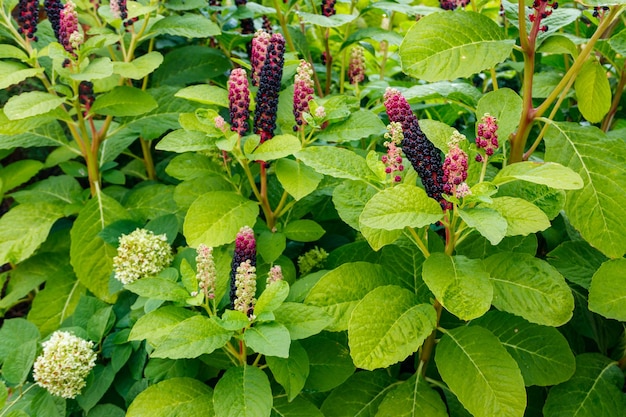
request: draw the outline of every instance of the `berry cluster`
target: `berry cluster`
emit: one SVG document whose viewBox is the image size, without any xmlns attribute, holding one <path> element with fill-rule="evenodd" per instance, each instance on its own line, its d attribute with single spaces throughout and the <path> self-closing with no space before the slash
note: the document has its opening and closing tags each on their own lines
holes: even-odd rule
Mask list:
<svg viewBox="0 0 626 417">
<path fill-rule="evenodd" d="M 386 165 L 385 172 L 392 175 L 397 172 L 401 172 L 405 169 L 402 163 L 402 158 L 401 149 L 397 146 L 401 144 L 404 137 L 401 124 L 397 122 L 391 122 L 387 127 L 387 131 L 384 136 L 389 140 L 384 142 L 384 145 L 387 149 L 387 154 L 381 157 L 381 161 Z M 394 175 L 394 181 L 398 182 L 402 181 L 400 175 Z"/>
<path fill-rule="evenodd" d="M 215 298 L 215 286 L 217 275 L 216 267 L 213 255 L 213 248 L 202 244 L 201 243 L 197 249 L 196 266 L 197 264 L 197 272 L 196 276 L 200 290 L 203 291 L 206 300 Z"/>
<path fill-rule="evenodd" d="M 255 33 L 255 29 L 254 22 L 252 18 L 245 18 L 240 20 L 241 28 L 241 33 L 244 34 L 253 34 Z M 247 3 L 247 0 L 235 0 L 235 3 L 238 8 L 244 7 Z"/>
<path fill-rule="evenodd" d="M 478 124 L 477 131 L 476 144 L 479 149 L 484 149 L 485 153 L 487 157 L 492 156 L 499 146 L 497 131 L 498 127 L 496 118 L 487 113 L 482 118 L 480 123 Z M 483 158 L 481 154 L 476 155 L 476 162 L 482 162 Z"/>
<path fill-rule="evenodd" d="M 259 87 L 257 95 L 257 101 L 254 118 L 254 133 L 260 134 L 262 143 L 272 138 L 276 127 L 276 118 L 278 106 L 278 99 L 283 71 L 285 46 L 285 39 L 281 34 L 276 33 L 271 36 L 267 51 L 267 55 L 259 76 Z"/>
<path fill-rule="evenodd" d="M 548 26 L 544 24 L 541 24 L 541 21 L 551 15 L 553 11 L 558 8 L 558 3 L 555 1 L 551 3 L 547 0 L 534 0 L 533 5 L 528 7 L 534 8 L 534 13 L 529 16 L 530 23 L 533 23 L 533 27 L 538 27 L 538 31 L 547 32 Z"/>
<path fill-rule="evenodd" d="M 20 0 L 18 4 L 18 32 L 23 35 L 28 39 L 35 41 L 37 41 L 37 37 L 35 35 L 37 29 L 39 10 L 39 4 L 37 0 Z"/>
<path fill-rule="evenodd" d="M 294 131 L 297 131 L 304 122 L 302 114 L 309 111 L 309 101 L 313 99 L 313 82 L 312 78 L 313 72 L 312 65 L 302 59 L 298 67 L 294 85 L 294 95 L 293 112 L 297 126 L 294 126 Z"/>
<path fill-rule="evenodd" d="M 267 49 L 269 45 L 271 37 L 270 33 L 264 30 L 258 30 L 255 34 L 252 40 L 251 56 L 250 58 L 252 69 L 252 86 L 258 86 L 260 74 L 267 56 Z"/>
<path fill-rule="evenodd" d="M 442 9 L 447 10 L 454 10 L 460 7 L 462 8 L 466 6 L 470 3 L 470 0 L 439 0 L 440 6 Z"/>
<path fill-rule="evenodd" d="M 247 315 L 250 320 L 253 320 L 255 317 L 253 313 L 256 302 L 255 294 L 256 292 L 256 267 L 251 264 L 250 260 L 246 260 L 237 267 L 235 277 L 235 297 L 233 301 L 233 309 L 241 312 Z"/>
<path fill-rule="evenodd" d="M 443 197 L 443 168 L 440 153 L 421 130 L 417 117 L 413 113 L 404 96 L 396 89 L 388 88 L 384 95 L 386 110 L 390 121 L 400 123 L 404 137 L 401 143 L 402 150 L 420 177 L 428 196 L 438 201 L 443 208 L 447 209 L 452 206 Z"/>
<path fill-rule="evenodd" d="M 600 19 L 602 19 L 606 13 L 607 12 L 609 11 L 609 7 L 607 6 L 595 6 L 594 9 L 593 13 L 593 17 Z"/>
<path fill-rule="evenodd" d="M 93 88 L 93 83 L 89 81 L 81 81 L 78 88 L 78 97 L 79 101 L 85 109 L 85 113 L 88 113 L 95 99 Z"/>
<path fill-rule="evenodd" d="M 60 14 L 63 7 L 60 0 L 44 0 L 44 8 L 46 12 L 49 21 L 53 29 L 56 38 L 59 39 L 60 21 Z"/>
<path fill-rule="evenodd" d="M 360 45 L 352 49 L 350 59 L 348 73 L 349 79 L 351 84 L 357 84 L 364 81 L 365 77 L 365 67 L 364 50 Z"/>
<path fill-rule="evenodd" d="M 335 15 L 336 13 L 335 7 L 336 1 L 337 0 L 322 0 L 322 12 L 323 16 L 329 17 Z"/>
<path fill-rule="evenodd" d="M 244 226 L 239 231 L 236 237 L 235 244 L 235 249 L 231 265 L 231 270 L 230 277 L 231 281 L 230 294 L 230 301 L 234 309 L 237 296 L 237 278 L 238 270 L 242 264 L 247 262 L 252 267 L 256 267 L 256 243 L 253 230 L 249 226 Z"/>
<path fill-rule="evenodd" d="M 75 5 L 72 0 L 68 0 L 64 7 L 60 12 L 59 22 L 58 39 L 59 41 L 66 51 L 76 56 L 75 50 L 83 43 L 84 38 L 78 27 L 78 15 L 75 9 Z"/>
<path fill-rule="evenodd" d="M 468 162 L 468 155 L 460 148 L 459 143 L 465 140 L 465 137 L 457 132 L 456 131 L 449 143 L 449 150 L 444 161 L 443 170 L 444 174 L 443 179 L 445 182 L 443 189 L 447 194 L 456 195 L 455 193 L 457 186 L 461 185 L 467 178 Z"/>
<path fill-rule="evenodd" d="M 244 135 L 248 129 L 248 124 L 250 100 L 248 81 L 245 69 L 238 68 L 231 71 L 228 83 L 229 105 L 231 124 L 231 130 L 239 133 L 239 135 Z"/>
<path fill-rule="evenodd" d="M 272 267 L 271 267 L 266 281 L 266 285 L 268 286 L 275 282 L 281 281 L 284 279 L 282 269 L 280 265 L 276 265 Z"/>
</svg>

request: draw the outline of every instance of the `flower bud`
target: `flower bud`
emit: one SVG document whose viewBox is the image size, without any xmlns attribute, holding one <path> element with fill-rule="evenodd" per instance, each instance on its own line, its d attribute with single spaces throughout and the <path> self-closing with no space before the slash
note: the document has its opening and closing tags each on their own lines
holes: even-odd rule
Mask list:
<svg viewBox="0 0 626 417">
<path fill-rule="evenodd" d="M 312 78 L 313 72 L 312 66 L 308 62 L 301 60 L 296 73 L 294 87 L 293 112 L 297 126 L 294 126 L 294 131 L 297 131 L 299 126 L 300 126 L 305 122 L 301 114 L 309 111 L 309 101 L 313 99 L 313 82 Z"/>
<path fill-rule="evenodd" d="M 267 278 L 266 285 L 268 286 L 275 282 L 284 280 L 283 276 L 282 269 L 280 265 L 276 265 L 271 267 Z"/>
<path fill-rule="evenodd" d="M 246 260 L 237 267 L 235 277 L 235 298 L 233 302 L 233 309 L 242 312 L 248 316 L 251 321 L 255 318 L 253 313 L 256 302 L 255 294 L 256 292 L 256 267 L 252 265 L 250 260 Z"/>
<path fill-rule="evenodd" d="M 197 271 L 196 277 L 198 281 L 200 289 L 204 292 L 206 299 L 215 299 L 215 285 L 217 277 L 217 273 L 213 253 L 213 248 L 200 243 L 197 249 L 197 255 L 196 259 Z"/>
<path fill-rule="evenodd" d="M 352 49 L 351 54 L 348 73 L 349 79 L 351 84 L 357 84 L 364 81 L 365 77 L 365 67 L 364 50 L 361 46 L 357 46 Z"/>
<path fill-rule="evenodd" d="M 238 68 L 232 70 L 228 82 L 229 106 L 231 122 L 231 130 L 239 133 L 239 135 L 244 135 L 248 129 L 248 124 L 250 100 L 248 81 L 245 69 Z"/>
<path fill-rule="evenodd" d="M 385 172 L 394 176 L 394 182 L 401 182 L 401 177 L 395 174 L 404 170 L 404 167 L 402 163 L 402 156 L 401 149 L 397 146 L 401 144 L 404 137 L 401 124 L 397 122 L 391 122 L 387 127 L 387 131 L 384 136 L 389 140 L 384 142 L 384 145 L 387 149 L 387 154 L 381 157 L 382 162 L 386 165 Z"/>
<path fill-rule="evenodd" d="M 301 276 L 306 275 L 316 269 L 321 269 L 329 255 L 324 249 L 316 246 L 316 247 L 308 251 L 302 255 L 298 257 L 298 266 Z"/>
<path fill-rule="evenodd" d="M 119 246 L 117 251 L 117 255 L 113 259 L 113 264 L 115 272 L 115 278 L 124 284 L 128 284 L 145 277 L 156 275 L 168 266 L 173 259 L 171 252 L 171 248 L 167 241 L 167 237 L 165 234 L 157 235 L 148 230 L 139 228 L 127 235 L 123 235 L 119 240 Z"/>
<path fill-rule="evenodd" d="M 497 131 L 498 127 L 496 118 L 487 113 L 485 113 L 477 127 L 477 131 L 476 144 L 479 149 L 484 149 L 487 157 L 492 156 L 499 146 Z M 477 159 L 480 163 L 482 160 L 482 156 L 478 155 Z"/>
</svg>

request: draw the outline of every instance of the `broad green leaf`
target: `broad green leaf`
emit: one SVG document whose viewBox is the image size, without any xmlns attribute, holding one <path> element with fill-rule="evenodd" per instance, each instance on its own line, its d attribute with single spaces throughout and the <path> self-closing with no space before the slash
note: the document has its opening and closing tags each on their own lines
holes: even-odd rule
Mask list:
<svg viewBox="0 0 626 417">
<path fill-rule="evenodd" d="M 278 281 L 266 286 L 265 289 L 258 298 L 254 310 L 255 315 L 260 315 L 266 312 L 272 312 L 282 305 L 283 302 L 289 294 L 289 284 L 283 280 L 282 281 Z"/>
<path fill-rule="evenodd" d="M 38 340 L 34 339 L 22 343 L 9 353 L 5 359 L 2 369 L 3 378 L 9 383 L 17 386 L 21 385 L 26 381 L 34 362 L 37 354 Z"/>
<path fill-rule="evenodd" d="M 29 68 L 22 64 L 16 62 L 6 61 L 0 61 L 0 89 L 5 89 L 12 85 L 17 84 L 31 77 L 36 76 L 44 72 L 44 68 Z"/>
<path fill-rule="evenodd" d="M 360 229 L 361 233 L 373 250 L 377 251 L 387 245 L 394 243 L 402 234 L 402 230 L 399 229 L 395 230 L 388 230 L 372 228 L 364 225 L 361 225 Z"/>
<path fill-rule="evenodd" d="M 80 72 L 75 74 L 71 74 L 70 78 L 80 81 L 93 80 L 97 80 L 106 78 L 112 75 L 114 67 L 109 57 L 102 57 L 101 58 L 97 58 L 92 61 L 84 68 L 82 68 Z"/>
<path fill-rule="evenodd" d="M 194 358 L 204 354 L 208 354 L 222 347 L 229 341 L 234 332 L 225 329 L 219 325 L 215 319 L 199 315 L 195 315 L 184 320 L 171 329 L 162 342 L 160 343 L 152 354 L 152 357 L 161 358 L 179 359 L 184 358 Z"/>
<path fill-rule="evenodd" d="M 214 391 L 214 408 L 216 417 L 268 417 L 271 412 L 273 400 L 269 379 L 264 372 L 255 366 L 243 365 L 244 366 L 235 367 L 228 369 L 218 382 Z"/>
<path fill-rule="evenodd" d="M 289 349 L 291 340 L 289 332 L 286 327 L 278 323 L 268 322 L 270 323 L 260 323 L 246 330 L 244 334 L 244 340 L 247 346 L 255 352 L 268 356 L 274 356 L 286 359 L 289 355 Z"/>
<path fill-rule="evenodd" d="M 81 393 L 76 399 L 78 404 L 85 412 L 89 412 L 102 398 L 111 386 L 115 377 L 115 372 L 111 364 L 104 366 L 97 363 L 95 367 L 88 377 L 86 386 Z"/>
<path fill-rule="evenodd" d="M 458 209 L 458 213 L 461 218 L 469 227 L 474 228 L 493 245 L 496 245 L 504 239 L 508 226 L 507 222 L 501 214 L 497 211 L 487 207 L 469 207 L 465 209 Z"/>
<path fill-rule="evenodd" d="M 423 101 L 441 98 L 445 98 L 464 103 L 469 105 L 475 107 L 483 95 L 479 90 L 470 83 L 458 81 L 442 81 L 434 83 L 413 85 L 402 93 L 411 104 Z M 424 119 L 420 124 L 424 122 L 431 119 Z M 443 144 L 447 144 L 446 140 Z"/>
<path fill-rule="evenodd" d="M 198 14 L 184 14 L 182 15 L 170 15 L 158 21 L 151 27 L 150 31 L 159 34 L 165 34 L 175 36 L 180 36 L 188 38 L 206 38 L 218 35 L 220 34 L 220 29 L 215 23 L 205 16 Z"/>
<path fill-rule="evenodd" d="M 604 262 L 608 260 L 601 252 L 593 248 L 586 241 L 565 241 L 556 248 L 547 254 L 547 261 L 553 266 L 569 281 L 588 289 L 592 281 L 592 277 Z"/>
<path fill-rule="evenodd" d="M 278 179 L 283 187 L 295 200 L 299 200 L 310 194 L 317 189 L 317 187 L 323 178 L 323 175 L 319 174 L 311 168 L 298 161 L 283 158 L 276 161 L 274 168 Z"/>
<path fill-rule="evenodd" d="M 589 309 L 608 318 L 615 319 L 621 321 L 626 321 L 626 276 L 624 272 L 626 267 L 626 259 L 622 258 L 607 261 L 601 266 L 593 276 L 589 290 Z"/>
<path fill-rule="evenodd" d="M 396 285 L 400 285 L 418 295 L 421 303 L 429 303 L 434 297 L 422 279 L 422 269 L 425 258 L 423 254 L 410 239 L 405 237 L 400 239 L 392 245 L 386 246 L 381 252 L 381 256 L 379 262 L 382 266 L 393 270 L 397 277 Z"/>
<path fill-rule="evenodd" d="M 276 380 L 286 391 L 289 401 L 292 401 L 301 391 L 309 374 L 309 361 L 307 353 L 301 345 L 297 342 L 292 342 L 290 346 L 289 353 L 287 358 L 281 358 L 273 356 L 267 356 L 266 361 Z"/>
<path fill-rule="evenodd" d="M 393 381 L 387 372 L 381 370 L 372 372 L 358 372 L 354 374 L 345 382 L 334 390 L 324 401 L 320 409 L 326 417 L 342 417 L 365 416 L 373 416 L 384 397 L 391 390 Z"/>
<path fill-rule="evenodd" d="M 63 207 L 57 204 L 45 203 L 34 203 L 30 204 L 21 204 L 11 209 L 0 218 L 0 264 L 9 263 L 18 264 L 32 255 L 41 244 L 46 240 L 51 228 L 56 221 L 64 216 Z"/>
<path fill-rule="evenodd" d="M 420 304 L 417 296 L 409 290 L 393 285 L 377 287 L 368 293 L 354 309 L 349 320 L 348 333 L 350 350 L 354 363 L 357 367 L 369 370 L 388 367 L 407 358 L 411 354 L 417 351 L 424 341 L 436 327 L 437 318 L 434 308 L 428 304 Z"/>
<path fill-rule="evenodd" d="M 429 197 L 423 189 L 411 184 L 400 184 L 376 193 L 365 205 L 359 219 L 361 226 L 387 230 L 398 230 L 406 227 L 419 228 L 435 223 L 440 220 L 443 214 L 439 203 Z"/>
<path fill-rule="evenodd" d="M 274 397 L 273 406 L 271 417 L 324 417 L 320 410 L 312 403 L 301 396 L 296 397 L 291 402 L 285 394 L 280 396 Z"/>
<path fill-rule="evenodd" d="M 351 151 L 346 149 L 326 146 L 312 146 L 299 151 L 295 156 L 320 174 L 328 175 L 337 178 L 341 178 L 366 181 L 372 174 L 364 158 Z"/>
<path fill-rule="evenodd" d="M 124 410 L 121 408 L 112 404 L 98 404 L 91 409 L 87 417 L 125 417 L 126 414 Z"/>
<path fill-rule="evenodd" d="M 526 386 L 536 385 L 541 386 L 555 385 L 567 380 L 573 375 L 575 368 L 575 358 L 565 337 L 555 328 L 530 323 L 519 317 L 501 311 L 492 311 L 472 322 L 471 325 L 478 325 L 492 332 L 499 340 L 518 364 Z"/>
<path fill-rule="evenodd" d="M 130 62 L 113 62 L 113 71 L 123 77 L 138 80 L 143 78 L 150 74 L 160 66 L 163 61 L 163 56 L 158 51 L 152 51 L 135 59 Z"/>
<path fill-rule="evenodd" d="M 394 284 L 394 275 L 380 266 L 364 262 L 345 263 L 324 275 L 314 286 L 310 291 L 305 300 L 305 304 L 321 307 L 334 318 L 333 323 L 326 327 L 329 331 L 339 331 L 348 329 L 348 323 L 353 310 L 366 294 L 378 286 Z"/>
<path fill-rule="evenodd" d="M 213 149 L 215 149 L 215 139 L 210 137 L 203 132 L 193 131 L 187 131 L 183 129 L 179 129 L 171 132 L 161 139 L 156 146 L 157 151 L 158 150 L 181 153 L 185 152 L 202 151 Z"/>
<path fill-rule="evenodd" d="M 448 417 L 446 406 L 438 393 L 427 384 L 420 373 L 416 373 L 412 377 L 398 385 L 395 385 L 387 394 L 378 407 L 378 411 L 375 416 L 380 417 L 394 416 L 395 417 L 414 417 L 418 416 L 439 417 Z"/>
<path fill-rule="evenodd" d="M 211 175 L 217 175 L 223 167 L 203 154 L 188 152 L 174 157 L 169 163 L 165 170 L 167 174 L 175 178 L 183 181 L 192 180 L 196 178 Z"/>
<path fill-rule="evenodd" d="M 524 181 L 515 181 L 499 185 L 498 192 L 498 197 L 511 197 L 520 198 L 534 205 L 546 214 L 549 220 L 556 218 L 563 209 L 565 205 L 566 197 L 566 192 L 563 190 L 549 187 L 545 185 Z"/>
<path fill-rule="evenodd" d="M 175 95 L 177 97 L 196 102 L 211 105 L 216 105 L 227 108 L 229 107 L 228 91 L 225 89 L 217 86 L 202 84 L 200 85 L 194 85 L 179 90 Z"/>
<path fill-rule="evenodd" d="M 436 297 L 447 310 L 463 320 L 470 320 L 480 317 L 489 310 L 495 292 L 489 280 L 489 275 L 486 271 L 481 260 L 468 258 L 462 255 L 452 256 L 446 255 L 440 252 L 435 252 L 425 260 L 422 269 L 422 278 Z"/>
<path fill-rule="evenodd" d="M 1 131 L 4 126 L 7 132 L 25 132 L 23 133 L 16 133 L 0 134 L 0 149 L 9 149 L 17 147 L 22 147 L 27 148 L 31 147 L 60 146 L 64 147 L 67 152 L 71 152 L 78 155 L 78 150 L 69 147 L 63 130 L 57 121 L 48 123 L 51 114 L 55 113 L 55 111 L 45 115 L 31 117 L 13 122 L 8 121 L 8 119 L 2 117 L 2 110 L 0 110 L 0 123 L 4 125 L 0 129 Z M 26 133 L 22 127 L 22 122 L 28 125 L 30 130 Z"/>
<path fill-rule="evenodd" d="M 284 227 L 283 232 L 288 239 L 301 242 L 311 242 L 319 240 L 325 233 L 325 231 L 319 224 L 312 220 L 308 219 L 303 219 L 299 220 L 295 220 L 290 222 Z"/>
<path fill-rule="evenodd" d="M 25 298 L 32 292 L 36 292 L 42 284 L 47 282 L 48 274 L 54 275 L 57 269 L 49 254 L 38 254 L 25 260 L 11 270 L 8 281 L 3 288 L 2 298 L 0 298 L 0 312 L 7 310 L 18 303 Z"/>
<path fill-rule="evenodd" d="M 321 131 L 318 136 L 318 140 L 341 143 L 344 142 L 358 140 L 369 137 L 371 135 L 382 135 L 385 131 L 385 126 L 376 114 L 369 110 L 358 110 L 350 115 L 344 122 L 333 124 Z"/>
<path fill-rule="evenodd" d="M 153 76 L 154 82 L 158 85 L 180 85 L 178 86 L 203 82 L 223 74 L 231 68 L 232 64 L 222 51 L 204 46 L 196 45 L 177 47 L 165 56 L 163 64 L 156 70 Z"/>
<path fill-rule="evenodd" d="M 46 202 L 61 204 L 78 204 L 82 202 L 81 194 L 83 190 L 79 183 L 76 179 L 66 175 L 52 176 L 38 182 L 27 189 L 18 191 L 11 193 L 12 197 L 21 204 L 26 204 Z"/>
<path fill-rule="evenodd" d="M 251 153 L 246 156 L 252 160 L 269 161 L 286 157 L 295 153 L 301 150 L 301 144 L 298 138 L 290 134 L 276 135 L 270 140 L 268 140 L 261 144 Z"/>
<path fill-rule="evenodd" d="M 62 417 L 66 416 L 66 401 L 64 398 L 53 395 L 44 389 L 38 389 L 31 403 L 31 412 L 39 417 Z M 89 417 L 91 417 L 90 413 Z"/>
<path fill-rule="evenodd" d="M 509 137 L 517 128 L 522 112 L 522 98 L 514 91 L 508 88 L 501 88 L 496 91 L 492 91 L 484 95 L 478 103 L 476 111 L 476 118 L 479 120 L 487 113 L 497 118 L 497 133 L 500 144 L 505 143 Z"/>
<path fill-rule="evenodd" d="M 464 406 L 475 417 L 523 417 L 526 404 L 526 395 L 523 379 L 517 364 L 495 336 L 487 330 L 478 326 L 456 328 L 446 332 L 437 346 L 435 354 L 435 360 L 440 374 L 443 380 Z"/>
<path fill-rule="evenodd" d="M 174 187 L 170 185 L 160 184 L 150 184 L 137 187 L 126 194 L 124 202 L 129 213 L 133 218 L 150 219 L 155 219 L 159 217 L 177 213 L 178 209 L 173 198 Z M 163 232 L 157 231 L 159 234 Z"/>
<path fill-rule="evenodd" d="M 28 56 L 23 50 L 16 47 L 12 45 L 6 44 L 0 44 L 0 58 L 4 59 L 5 58 L 13 58 L 17 59 L 21 61 L 28 61 Z"/>
<path fill-rule="evenodd" d="M 566 167 L 557 163 L 547 162 L 543 163 L 539 162 L 527 161 L 508 165 L 499 172 L 492 181 L 495 185 L 499 185 L 516 180 L 528 181 L 533 183 L 546 185 L 550 187 L 566 190 L 574 190 L 583 188 L 583 181 L 579 174 Z"/>
<path fill-rule="evenodd" d="M 165 306 L 149 313 L 139 318 L 132 328 L 128 337 L 128 341 L 139 340 L 145 340 L 154 347 L 159 346 L 167 337 L 170 333 L 172 329 L 185 320 L 195 315 L 192 311 L 180 307 L 170 306 Z"/>
<path fill-rule="evenodd" d="M 8 390 L 4 382 L 5 381 L 0 381 L 0 409 L 4 409 L 5 404 L 8 397 Z"/>
<path fill-rule="evenodd" d="M 20 94 L 20 95 L 11 97 L 6 103 L 4 107 L 4 113 L 9 120 L 17 120 L 48 113 L 55 109 L 65 102 L 65 98 L 48 93 L 37 91 L 33 91 Z"/>
<path fill-rule="evenodd" d="M 305 349 L 309 358 L 309 376 L 306 381 L 304 389 L 319 392 L 326 392 L 340 385 L 350 377 L 354 373 L 355 369 L 347 347 L 337 341 L 325 336 L 319 335 L 299 341 Z"/>
<path fill-rule="evenodd" d="M 315 306 L 292 302 L 284 302 L 274 313 L 276 322 L 285 326 L 289 331 L 292 340 L 304 339 L 319 333 L 334 320 L 324 309 Z"/>
<path fill-rule="evenodd" d="M 280 232 L 272 232 L 268 230 L 264 230 L 256 237 L 256 244 L 257 252 L 267 264 L 271 264 L 282 255 L 286 247 L 286 238 L 284 234 Z"/>
<path fill-rule="evenodd" d="M 233 192 L 219 191 L 214 191 L 205 194 L 196 199 L 189 209 L 184 221 L 183 232 L 190 246 L 195 247 L 202 243 L 213 247 L 222 245 L 233 241 L 240 228 L 246 225 L 254 225 L 259 209 L 256 203 Z"/>
<path fill-rule="evenodd" d="M 578 107 L 583 116 L 591 123 L 596 123 L 600 122 L 610 109 L 612 96 L 610 84 L 606 74 L 606 69 L 595 59 L 590 59 L 585 62 L 576 77 L 574 86 L 578 103 Z"/>
<path fill-rule="evenodd" d="M 70 234 L 71 239 L 70 254 L 70 260 L 79 282 L 99 298 L 105 301 L 113 301 L 114 297 L 109 290 L 109 281 L 113 267 L 113 258 L 116 254 L 116 249 L 106 243 L 98 234 L 107 226 L 116 221 L 129 218 L 127 211 L 117 201 L 103 193 L 99 193 L 86 204 L 80 211 L 77 218 L 72 227 Z"/>
<path fill-rule="evenodd" d="M 468 77 L 478 72 L 492 67 L 506 59 L 510 54 L 514 45 L 514 39 L 507 39 L 501 27 L 494 21 L 488 17 L 474 12 L 458 13 L 441 12 L 428 15 L 420 19 L 407 33 L 399 50 L 403 71 L 409 75 L 431 82 L 445 80 L 450 80 L 462 77 Z"/>
<path fill-rule="evenodd" d="M 448 143 L 450 142 L 451 137 L 457 130 L 447 124 L 436 120 L 424 119 L 419 121 L 419 125 L 429 141 L 433 143 L 438 149 L 445 153 L 447 153 L 449 149 Z"/>
<path fill-rule="evenodd" d="M 28 159 L 22 159 L 0 168 L 0 179 L 1 183 L 0 192 L 0 196 L 16 187 L 25 183 L 39 172 L 43 168 L 43 164 L 40 161 Z"/>
<path fill-rule="evenodd" d="M 571 379 L 552 388 L 548 394 L 543 411 L 544 417 L 608 417 L 623 416 L 626 412 L 626 400 L 622 388 L 624 384 L 624 375 L 615 362 L 606 357 L 596 353 L 585 353 L 576 357 L 576 371 Z"/>
<path fill-rule="evenodd" d="M 19 346 L 32 340 L 39 341 L 40 334 L 36 326 L 32 323 L 23 318 L 13 318 L 11 319 L 6 319 L 0 329 L 0 363 L 6 362 L 8 356 L 14 351 L 18 350 Z"/>
<path fill-rule="evenodd" d="M 618 258 L 626 254 L 626 224 L 622 219 L 626 218 L 626 196 L 621 190 L 626 188 L 626 150 L 622 139 L 610 139 L 599 129 L 589 126 L 582 126 L 576 123 L 552 123 L 545 136 L 546 145 L 545 160 L 557 162 L 570 168 L 582 177 L 584 184 L 582 190 L 568 191 L 565 207 L 565 211 L 570 222 L 581 234 L 586 241 L 609 257 Z"/>
<path fill-rule="evenodd" d="M 493 305 L 500 310 L 506 311 L 522 317 L 533 323 L 556 327 L 565 324 L 572 316 L 574 305 L 574 299 L 571 291 L 564 279 L 557 270 L 546 262 L 531 255 L 522 253 L 508 253 L 504 252 L 490 256 L 484 261 L 494 289 Z"/>
<path fill-rule="evenodd" d="M 209 417 L 214 415 L 213 404 L 213 392 L 209 386 L 198 380 L 190 378 L 172 378 L 160 382 L 147 388 L 137 395 L 129 407 L 125 417 L 173 417 L 182 415 L 193 416 L 205 416 Z"/>
<path fill-rule="evenodd" d="M 118 86 L 112 90 L 97 97 L 92 106 L 90 111 L 97 114 L 113 116 L 137 116 L 148 112 L 156 108 L 158 104 L 154 98 L 148 93 L 138 88 L 126 86 Z"/>
<path fill-rule="evenodd" d="M 298 11 L 297 15 L 301 18 L 303 22 L 309 23 L 317 26 L 329 28 L 332 27 L 339 27 L 347 23 L 351 22 L 359 16 L 356 14 L 336 14 L 328 17 L 322 15 Z"/>
<path fill-rule="evenodd" d="M 507 222 L 507 236 L 523 235 L 523 236 L 540 231 L 542 231 L 550 227 L 550 223 L 548 217 L 543 211 L 533 204 L 519 198 L 511 197 L 498 197 L 493 199 L 492 205 L 487 206 L 499 212 Z"/>
<path fill-rule="evenodd" d="M 577 58 L 579 54 L 576 44 L 568 37 L 564 35 L 554 34 L 541 43 L 538 52 L 549 54 L 570 54 L 572 57 Z"/>
<path fill-rule="evenodd" d="M 125 288 L 130 291 L 143 297 L 159 300 L 184 302 L 191 295 L 184 288 L 168 279 L 157 277 L 146 277 L 125 285 Z"/>
<path fill-rule="evenodd" d="M 332 196 L 333 203 L 341 219 L 352 228 L 360 231 L 359 218 L 366 204 L 376 193 L 376 189 L 366 183 L 354 181 L 344 181 L 334 188 Z"/>
</svg>

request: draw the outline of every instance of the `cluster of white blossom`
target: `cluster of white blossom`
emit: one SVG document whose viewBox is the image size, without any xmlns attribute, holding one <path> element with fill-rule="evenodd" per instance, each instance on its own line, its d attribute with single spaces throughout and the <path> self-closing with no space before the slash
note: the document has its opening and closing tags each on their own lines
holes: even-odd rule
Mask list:
<svg viewBox="0 0 626 417">
<path fill-rule="evenodd" d="M 169 265 L 172 261 L 173 257 L 165 234 L 157 235 L 147 229 L 138 229 L 127 235 L 123 235 L 119 240 L 119 245 L 117 253 L 113 260 L 115 272 L 115 278 L 125 284 L 131 283 L 141 278 L 156 275 Z"/>
</svg>

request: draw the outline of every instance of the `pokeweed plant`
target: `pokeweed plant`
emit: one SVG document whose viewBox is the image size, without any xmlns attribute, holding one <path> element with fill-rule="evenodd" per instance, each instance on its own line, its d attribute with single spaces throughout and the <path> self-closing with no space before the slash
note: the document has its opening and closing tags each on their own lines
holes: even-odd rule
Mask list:
<svg viewBox="0 0 626 417">
<path fill-rule="evenodd" d="M 439 5 L 413 2 L 208 2 L 194 0 L 159 2 L 44 2 L 45 20 L 36 1 L 1 2 L 0 65 L 3 94 L 0 183 L 5 198 L 0 225 L 1 298 L 0 359 L 0 416 L 79 415 L 352 416 L 626 416 L 624 387 L 626 306 L 624 288 L 626 152 L 623 140 L 624 28 L 622 3 L 441 1 Z"/>
</svg>

